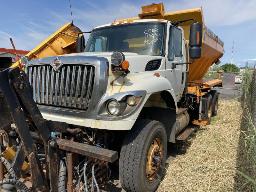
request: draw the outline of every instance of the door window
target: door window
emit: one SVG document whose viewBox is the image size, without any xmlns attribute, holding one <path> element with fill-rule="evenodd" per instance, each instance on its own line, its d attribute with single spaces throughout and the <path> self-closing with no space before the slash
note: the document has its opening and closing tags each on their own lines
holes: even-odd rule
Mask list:
<svg viewBox="0 0 256 192">
<path fill-rule="evenodd" d="M 169 39 L 169 43 L 168 48 L 169 46 L 168 53 L 168 59 L 170 60 L 174 60 L 174 57 L 182 57 L 182 33 L 181 29 L 180 29 L 176 27 L 172 27 L 170 28 Z"/>
</svg>

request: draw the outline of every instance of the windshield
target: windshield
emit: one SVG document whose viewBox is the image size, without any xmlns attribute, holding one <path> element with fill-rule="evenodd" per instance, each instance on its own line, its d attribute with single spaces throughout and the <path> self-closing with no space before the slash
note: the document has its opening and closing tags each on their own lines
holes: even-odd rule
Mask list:
<svg viewBox="0 0 256 192">
<path fill-rule="evenodd" d="M 99 29 L 93 30 L 87 42 L 85 50 L 87 52 L 110 52 L 114 51 L 125 52 L 131 52 L 136 53 L 142 55 L 150 55 L 159 56 L 163 55 L 164 51 L 164 32 L 165 24 L 161 23 L 137 23 L 135 24 L 131 24 L 107 27 Z"/>
</svg>

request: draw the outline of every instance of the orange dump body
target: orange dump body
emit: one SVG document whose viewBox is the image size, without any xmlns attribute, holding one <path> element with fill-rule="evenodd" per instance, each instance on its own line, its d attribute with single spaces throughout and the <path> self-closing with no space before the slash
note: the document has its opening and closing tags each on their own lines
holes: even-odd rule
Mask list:
<svg viewBox="0 0 256 192">
<path fill-rule="evenodd" d="M 210 66 L 217 62 L 222 56 L 224 52 L 224 45 L 222 41 L 212 32 L 204 25 L 203 15 L 201 7 L 196 9 L 193 9 L 185 10 L 174 12 L 165 13 L 164 18 L 164 19 L 172 21 L 172 22 L 186 20 L 190 19 L 194 19 L 194 21 L 192 21 L 184 22 L 181 26 L 183 29 L 185 33 L 185 37 L 187 41 L 189 40 L 190 28 L 190 24 L 195 21 L 196 21 L 203 24 L 203 36 L 202 43 L 203 41 L 202 50 L 202 55 L 200 59 L 197 59 L 191 62 L 193 63 L 189 65 L 189 82 L 202 82 L 202 80 L 204 76 L 207 72 Z"/>
<path fill-rule="evenodd" d="M 26 56 L 29 60 L 42 58 L 52 56 L 61 55 L 71 53 L 75 53 L 76 51 L 76 43 L 79 33 L 81 33 L 81 30 L 72 23 L 68 23 L 64 25 L 42 42 L 36 47 L 27 54 Z M 19 66 L 20 61 L 18 61 L 12 65 L 13 68 Z"/>
</svg>

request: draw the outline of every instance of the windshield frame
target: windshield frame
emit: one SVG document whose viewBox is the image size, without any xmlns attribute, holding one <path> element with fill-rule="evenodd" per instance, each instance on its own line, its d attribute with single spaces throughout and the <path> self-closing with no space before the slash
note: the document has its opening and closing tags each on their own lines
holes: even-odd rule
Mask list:
<svg viewBox="0 0 256 192">
<path fill-rule="evenodd" d="M 165 53 L 166 49 L 166 39 L 167 27 L 167 23 L 165 22 L 153 21 L 149 21 L 151 22 L 141 22 L 129 23 L 118 25 L 113 25 L 105 26 L 93 29 L 91 32 L 89 37 L 86 43 L 86 45 L 84 51 L 87 52 L 92 52 L 96 53 L 96 51 L 88 51 L 88 44 L 90 40 L 93 33 L 99 31 L 111 28 L 120 28 L 132 25 L 134 26 L 138 25 L 155 24 L 159 25 L 163 25 L 162 32 L 162 36 L 161 40 L 162 42 L 161 46 L 162 46 L 161 50 L 161 54 L 157 55 L 151 54 L 148 55 L 155 56 L 163 56 L 163 57 L 167 54 Z M 131 52 L 133 53 L 137 53 L 139 55 L 143 55 L 136 52 Z M 108 52 L 114 52 L 112 51 L 105 51 Z"/>
</svg>

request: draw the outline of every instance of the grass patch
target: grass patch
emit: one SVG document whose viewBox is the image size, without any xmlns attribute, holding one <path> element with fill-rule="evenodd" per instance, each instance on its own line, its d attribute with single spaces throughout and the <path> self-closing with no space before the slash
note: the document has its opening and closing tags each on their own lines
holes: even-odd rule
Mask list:
<svg viewBox="0 0 256 192">
<path fill-rule="evenodd" d="M 211 122 L 212 125 L 214 125 L 218 122 L 216 121 L 219 121 L 220 117 L 219 119 L 219 116 L 214 116 L 216 117 L 212 117 Z"/>
<path fill-rule="evenodd" d="M 242 86 L 243 94 L 242 99 L 243 114 L 242 118 L 241 127 L 240 143 L 238 152 L 237 183 L 237 191 L 256 191 L 256 129 L 254 120 L 253 115 L 255 112 L 255 95 L 253 94 L 255 90 L 255 86 L 256 80 L 255 82 L 256 73 L 249 70 L 247 70 L 244 74 L 243 82 Z"/>
</svg>

